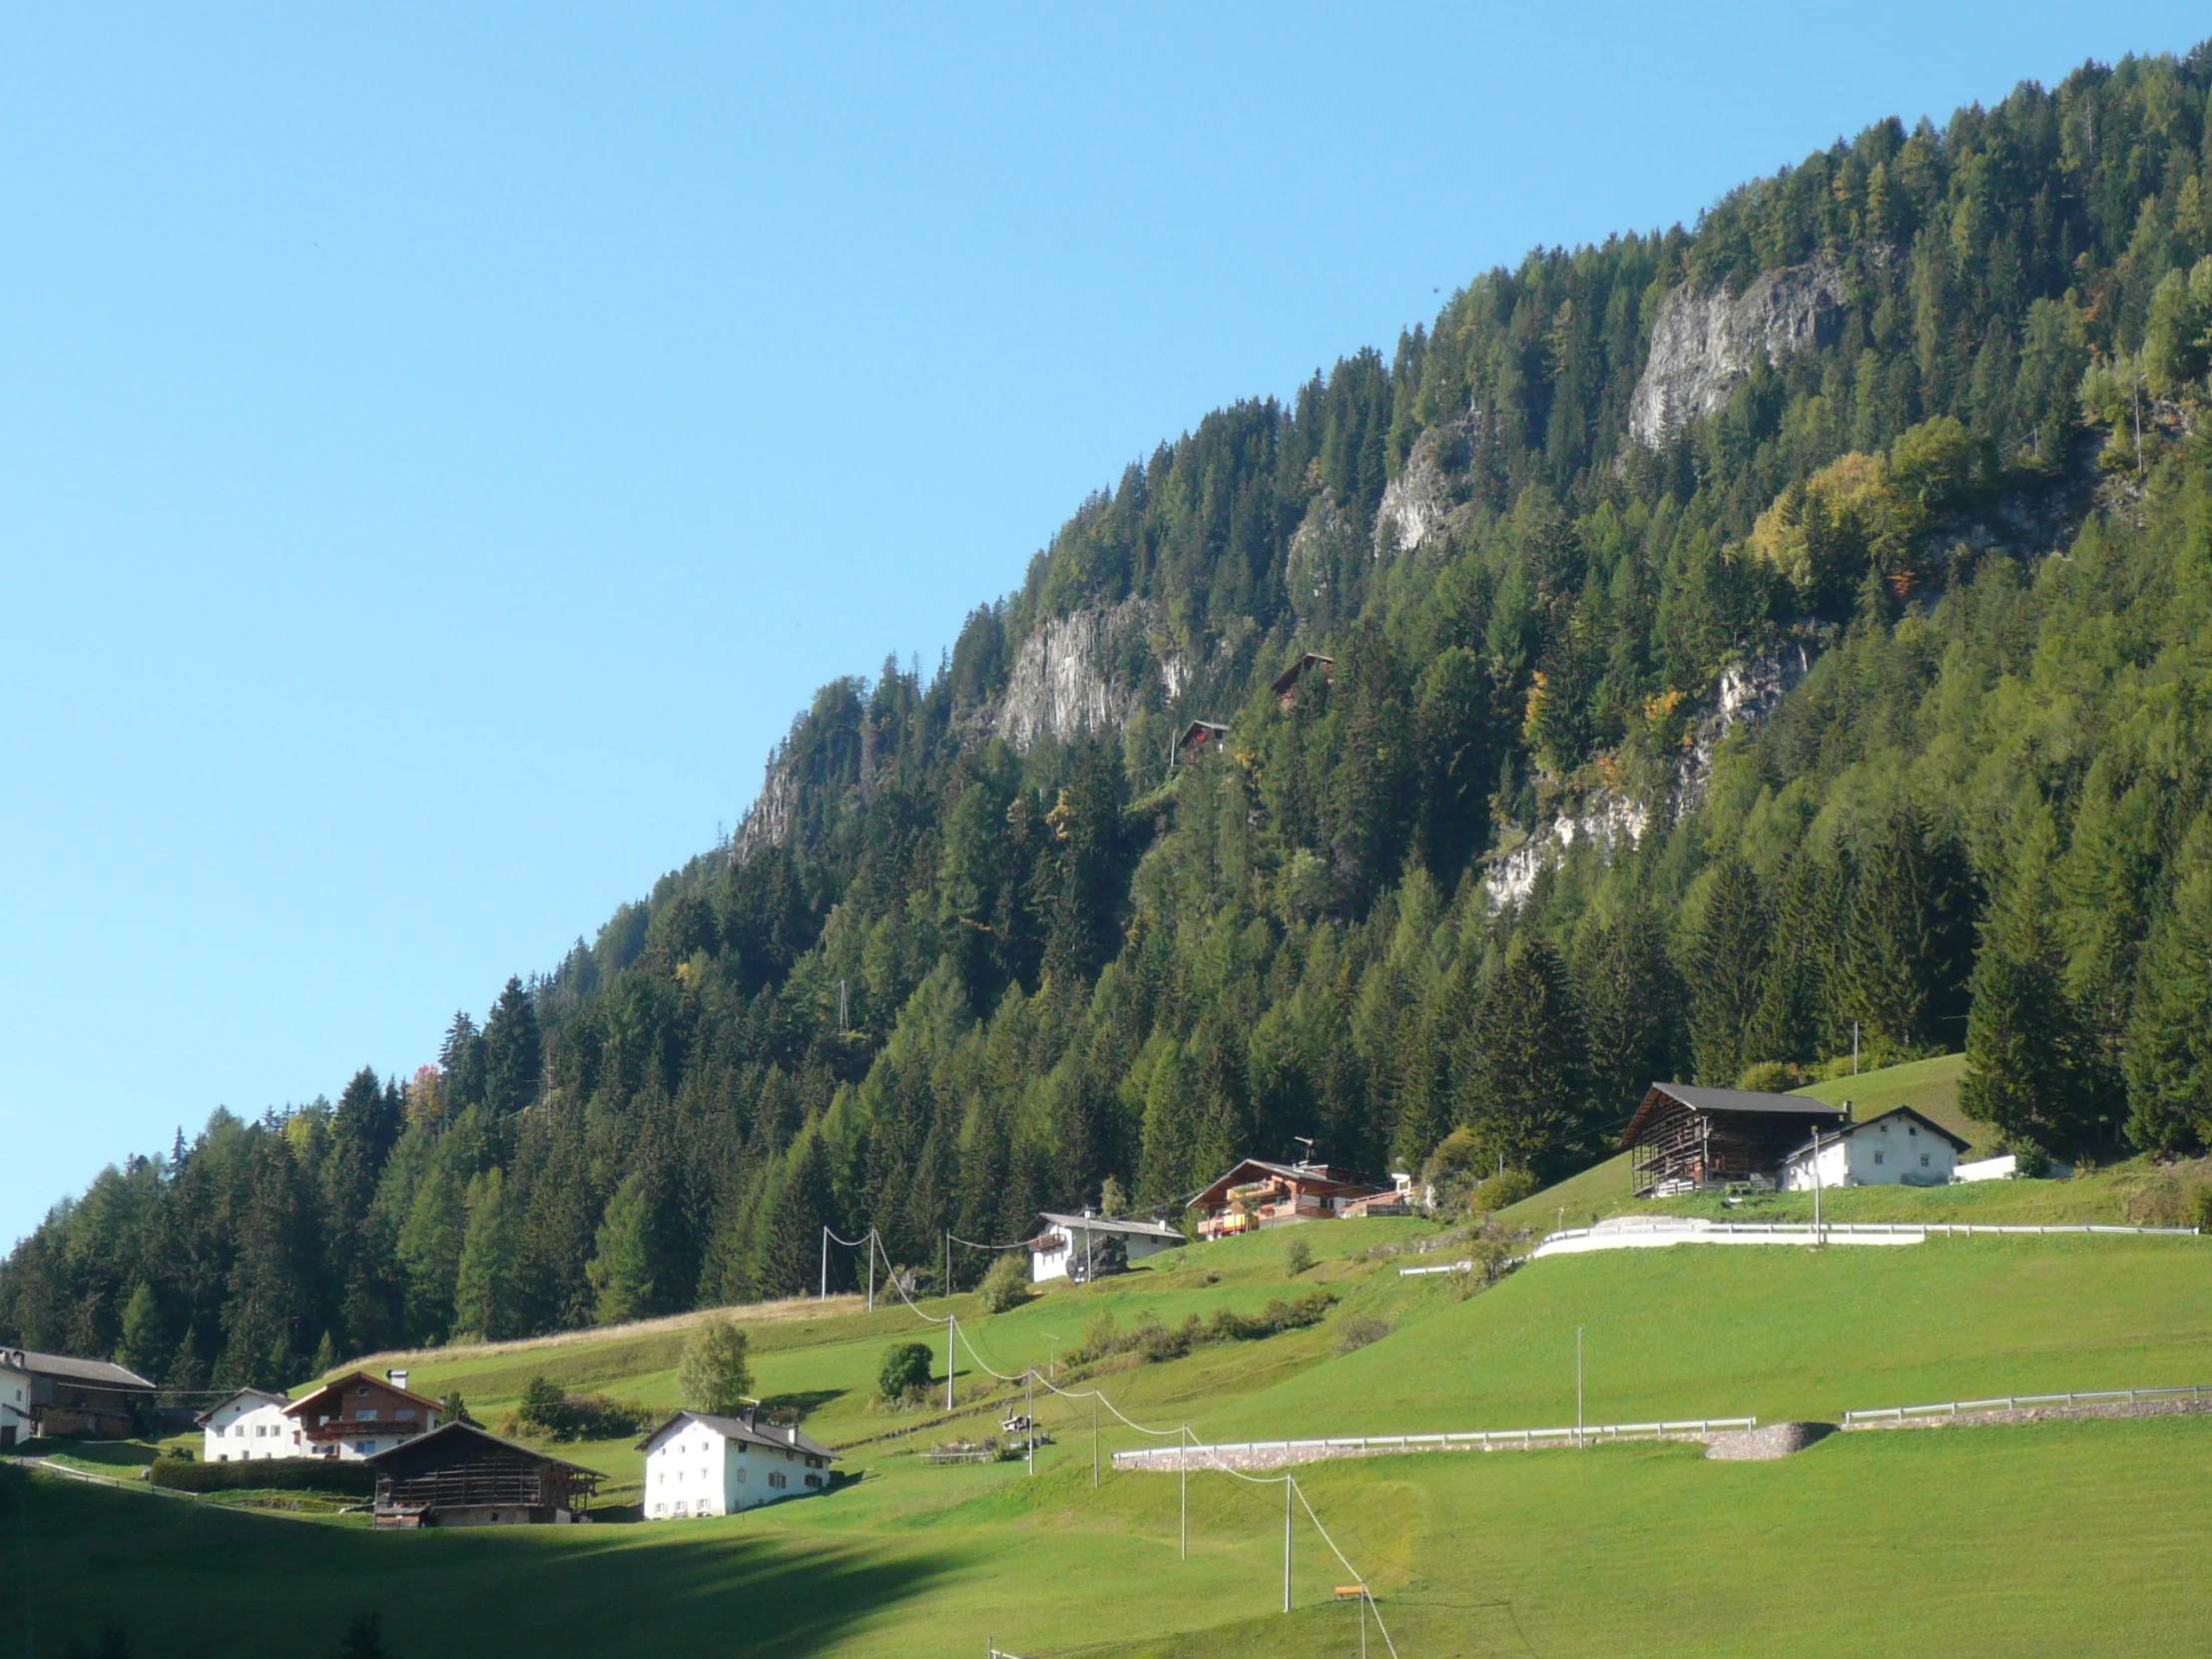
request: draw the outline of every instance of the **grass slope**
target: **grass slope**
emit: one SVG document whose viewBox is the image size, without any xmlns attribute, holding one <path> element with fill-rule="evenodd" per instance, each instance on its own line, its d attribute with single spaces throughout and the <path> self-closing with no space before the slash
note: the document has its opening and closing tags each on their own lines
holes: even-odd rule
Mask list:
<svg viewBox="0 0 2212 1659">
<path fill-rule="evenodd" d="M 1330 1592 L 1348 1576 L 1300 1518 L 1294 1616 L 1280 1616 L 1282 1494 L 1215 1474 L 1193 1477 L 1191 1561 L 1179 1559 L 1177 1481 L 1110 1469 L 1092 1491 L 1088 1405 L 1040 1397 L 1039 1417 L 1057 1438 L 1029 1480 L 1019 1464 L 929 1469 L 911 1451 L 991 1423 L 1010 1394 L 962 1362 L 960 1420 L 868 1411 L 864 1395 L 885 1343 L 928 1331 L 904 1311 L 830 1308 L 753 1326 L 762 1389 L 797 1406 L 860 1478 L 835 1494 L 710 1522 L 390 1534 L 1 1473 L 0 1649 L 47 1656 L 120 1620 L 139 1654 L 309 1655 L 332 1650 L 346 1618 L 375 1607 L 398 1659 L 559 1648 L 590 1655 L 664 1644 L 743 1653 L 971 1656 L 986 1636 L 1029 1656 L 1197 1655 L 1262 1638 L 1295 1654 L 1347 1651 L 1358 1632 Z M 2202 1419 L 1840 1437 L 1778 1465 L 1711 1464 L 1682 1446 L 1383 1459 L 1308 1468 L 1300 1480 L 1340 1543 L 1375 1581 L 1401 1652 L 2158 1653 L 2212 1615 L 2212 1582 L 2189 1569 L 2212 1543 L 2201 1492 L 2212 1430 Z M 1545 1260 L 1476 1296 L 1395 1273 L 1422 1224 L 1378 1221 L 1297 1230 L 1323 1260 L 1296 1285 L 1327 1284 L 1341 1299 L 1323 1327 L 1097 1374 L 1130 1414 L 1215 1438 L 1538 1424 L 1572 1420 L 1574 1329 L 1586 1330 L 1590 1420 L 1747 1411 L 1771 1418 L 1995 1390 L 2212 1380 L 2212 1241 L 2186 1240 L 1961 1240 L 1889 1250 L 1678 1250 Z M 1008 1373 L 1066 1352 L 1090 1320 L 1256 1308 L 1291 1289 L 1282 1231 L 1162 1257 L 1157 1266 L 1093 1288 L 1063 1286 L 1002 1317 L 952 1303 L 986 1359 Z M 681 1332 L 652 1331 L 416 1359 L 416 1386 L 462 1388 L 478 1415 L 494 1414 L 533 1375 L 670 1404 Z M 636 1491 L 641 1458 L 624 1442 L 568 1448 Z M 1390 1335 L 1340 1357 L 1337 1339 L 1354 1317 L 1386 1321 Z M 1100 1449 L 1146 1442 L 1109 1424 Z M 1860 1593 L 1869 1573 L 1899 1592 Z"/>
</svg>

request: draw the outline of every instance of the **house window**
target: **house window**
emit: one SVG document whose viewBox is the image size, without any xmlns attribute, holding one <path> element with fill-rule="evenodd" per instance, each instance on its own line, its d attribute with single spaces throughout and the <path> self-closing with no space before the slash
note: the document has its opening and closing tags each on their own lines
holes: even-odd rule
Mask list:
<svg viewBox="0 0 2212 1659">
<path fill-rule="evenodd" d="M 1929 1154 L 1922 1154 L 1920 1160 L 1921 1167 L 1926 1168 L 1930 1167 L 1931 1163 L 1931 1158 Z"/>
<path fill-rule="evenodd" d="M 745 1483 L 747 1480 L 747 1470 L 742 1464 L 737 1471 L 737 1478 L 740 1483 Z"/>
<path fill-rule="evenodd" d="M 1876 1166 L 1882 1166 L 1885 1161 L 1885 1154 L 1878 1150 L 1874 1156 L 1874 1162 Z"/>
</svg>

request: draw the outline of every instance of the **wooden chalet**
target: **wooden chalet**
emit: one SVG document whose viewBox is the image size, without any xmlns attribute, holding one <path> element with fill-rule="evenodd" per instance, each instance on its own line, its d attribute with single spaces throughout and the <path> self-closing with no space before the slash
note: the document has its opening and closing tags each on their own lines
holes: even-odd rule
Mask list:
<svg viewBox="0 0 2212 1659">
<path fill-rule="evenodd" d="M 1808 1097 L 1654 1082 L 1624 1133 L 1623 1142 L 1631 1151 L 1632 1193 L 1639 1199 L 1744 1184 L 1777 1183 L 1786 1159 L 1814 1133 L 1842 1127 L 1849 1115 L 1842 1109 Z"/>
<path fill-rule="evenodd" d="M 1333 681 L 1334 658 L 1308 651 L 1272 683 L 1271 690 L 1281 711 L 1287 712 L 1295 706 L 1299 689 L 1308 675 L 1319 671 L 1325 682 Z"/>
<path fill-rule="evenodd" d="M 1188 1208 L 1199 1211 L 1201 1237 L 1211 1240 L 1277 1225 L 1338 1218 L 1356 1205 L 1388 1191 L 1353 1175 L 1335 1173 L 1329 1165 L 1304 1162 L 1288 1165 L 1247 1158 L 1192 1199 Z"/>
<path fill-rule="evenodd" d="M 381 1380 L 359 1371 L 332 1381 L 289 1404 L 283 1413 L 296 1424 L 303 1454 L 348 1460 L 370 1458 L 392 1448 L 393 1444 L 425 1434 L 439 1427 L 439 1402 L 406 1389 L 406 1372 L 394 1371 Z"/>
<path fill-rule="evenodd" d="M 123 1367 L 107 1362 L 9 1348 L 0 1350 L 0 1369 L 17 1375 L 8 1391 L 0 1433 L 15 1429 L 0 1444 L 40 1436 L 78 1436 L 88 1438 L 125 1438 L 139 1431 L 154 1415 L 156 1384 Z"/>
<path fill-rule="evenodd" d="M 454 1421 L 366 1458 L 376 1473 L 374 1525 L 389 1528 L 513 1524 L 566 1524 L 586 1521 L 600 1473 L 493 1435 L 472 1422 Z"/>
<path fill-rule="evenodd" d="M 1186 763 L 1209 750 L 1225 745 L 1230 729 L 1225 725 L 1204 721 L 1192 721 L 1177 741 L 1177 754 Z"/>
</svg>

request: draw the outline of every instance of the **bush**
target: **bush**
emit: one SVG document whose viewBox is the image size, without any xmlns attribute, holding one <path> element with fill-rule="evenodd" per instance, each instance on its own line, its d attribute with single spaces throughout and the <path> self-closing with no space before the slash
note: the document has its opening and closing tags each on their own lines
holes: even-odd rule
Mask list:
<svg viewBox="0 0 2212 1659">
<path fill-rule="evenodd" d="M 2212 1182 L 2200 1182 L 2189 1190 L 2187 1208 L 2188 1224 L 2212 1233 Z"/>
<path fill-rule="evenodd" d="M 569 1396 L 542 1375 L 532 1378 L 513 1416 L 515 1431 L 562 1442 L 584 1439 L 617 1438 L 650 1430 L 661 1417 L 639 1402 L 619 1400 L 600 1393 Z"/>
<path fill-rule="evenodd" d="M 986 1313 L 993 1315 L 1007 1313 L 1024 1305 L 1032 1298 L 1027 1260 L 1024 1256 L 1010 1252 L 999 1255 L 979 1287 L 979 1296 Z"/>
<path fill-rule="evenodd" d="M 1314 1263 L 1313 1251 L 1309 1241 L 1302 1237 L 1296 1237 L 1290 1243 L 1286 1252 L 1285 1262 L 1288 1275 L 1294 1278 L 1299 1277 L 1311 1269 Z"/>
<path fill-rule="evenodd" d="M 753 1381 L 750 1370 L 748 1334 L 731 1320 L 719 1319 L 705 1323 L 687 1343 L 679 1369 L 678 1380 L 683 1400 L 690 1408 L 724 1416 L 737 1415 L 750 1397 Z"/>
<path fill-rule="evenodd" d="M 902 1401 L 909 1393 L 925 1392 L 931 1383 L 932 1351 L 925 1344 L 908 1342 L 893 1345 L 885 1352 L 878 1375 L 877 1389 L 879 1397 L 886 1401 Z"/>
<path fill-rule="evenodd" d="M 1468 1209 L 1479 1214 L 1493 1214 L 1533 1195 L 1539 1188 L 1539 1181 L 1527 1170 L 1509 1168 L 1478 1183 L 1468 1194 Z"/>
<path fill-rule="evenodd" d="M 215 1463 L 163 1456 L 157 1457 L 150 1470 L 153 1483 L 170 1489 L 193 1492 L 267 1489 L 326 1492 L 363 1497 L 374 1494 L 375 1472 L 362 1462 L 307 1457 Z"/>
<path fill-rule="evenodd" d="M 1385 1322 L 1377 1318 L 1364 1316 L 1348 1320 L 1340 1333 L 1335 1352 L 1342 1358 L 1389 1335 L 1392 1328 Z"/>
<path fill-rule="evenodd" d="M 1258 1314 L 1247 1315 L 1223 1308 L 1204 1321 L 1194 1313 L 1178 1326 L 1168 1326 L 1148 1310 L 1126 1332 L 1117 1327 L 1110 1312 L 1103 1312 L 1090 1324 L 1080 1345 L 1067 1356 L 1070 1365 L 1085 1365 L 1119 1354 L 1134 1352 L 1147 1362 L 1161 1362 L 1184 1358 L 1196 1347 L 1210 1344 L 1258 1340 L 1319 1324 L 1338 1299 L 1333 1292 L 1317 1287 L 1292 1300 L 1274 1299 Z"/>
</svg>

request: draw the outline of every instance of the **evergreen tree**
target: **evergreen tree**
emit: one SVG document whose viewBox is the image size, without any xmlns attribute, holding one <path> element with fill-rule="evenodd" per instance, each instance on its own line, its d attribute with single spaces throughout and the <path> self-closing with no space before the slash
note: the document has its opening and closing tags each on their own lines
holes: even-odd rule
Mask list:
<svg viewBox="0 0 2212 1659">
<path fill-rule="evenodd" d="M 1484 1152 L 1512 1167 L 1547 1175 L 1569 1164 L 1584 1149 L 1588 1126 L 1588 1077 L 1583 1037 L 1560 959 L 1539 934 L 1516 933 L 1494 968 L 1483 979 L 1462 1075 L 1467 1079 L 1462 1121 L 1473 1131 Z"/>
<path fill-rule="evenodd" d="M 151 1285 L 143 1280 L 136 1285 L 123 1315 L 121 1341 L 117 1350 L 117 1359 L 123 1366 L 148 1378 L 159 1377 L 169 1355 L 160 1307 Z"/>
<path fill-rule="evenodd" d="M 1682 990 L 1667 953 L 1663 925 L 1647 908 L 1636 906 L 1602 918 L 1583 932 L 1574 957 L 1575 1002 L 1589 1045 L 1592 1107 L 1602 1128 L 1622 1126 L 1653 1082 L 1674 1079 L 1678 1071 L 1677 1034 L 1681 1026 Z"/>
<path fill-rule="evenodd" d="M 2169 1152 L 2212 1145 L 2212 814 L 2198 819 L 2174 863 L 2171 902 L 2152 930 L 2127 1041 L 2125 1068 L 2130 1108 L 2129 1135 L 2136 1145 L 2152 1151 Z"/>
<path fill-rule="evenodd" d="M 483 1103 L 495 1117 L 518 1111 L 535 1100 L 540 1085 L 542 1038 L 534 1001 L 517 977 L 509 977 L 492 1009 L 482 1035 Z"/>
<path fill-rule="evenodd" d="M 1864 859 L 1854 891 L 1849 948 L 1843 971 L 1846 1007 L 1878 1041 L 1908 1053 L 1957 1041 L 1972 960 L 1973 882 L 1961 848 L 1953 838 L 1933 829 L 1917 807 L 1905 802 L 1894 811 Z"/>
<path fill-rule="evenodd" d="M 824 1228 L 833 1224 L 833 1201 L 829 1158 L 819 1133 L 808 1131 L 794 1143 L 767 1216 L 757 1279 L 759 1293 L 770 1298 L 812 1295 L 820 1278 Z"/>
<path fill-rule="evenodd" d="M 594 1312 L 599 1324 L 616 1324 L 639 1318 L 658 1309 L 662 1288 L 656 1279 L 651 1205 L 642 1171 L 628 1175 L 609 1201 L 596 1235 L 595 1252 L 586 1272 L 596 1297 Z"/>
<path fill-rule="evenodd" d="M 473 1177 L 467 1190 L 465 1234 L 456 1272 L 452 1329 L 474 1333 L 484 1340 L 499 1341 L 523 1334 L 525 1327 L 521 1303 L 522 1217 L 508 1194 L 504 1172 L 495 1166 Z"/>
<path fill-rule="evenodd" d="M 1751 1052 L 1755 1021 L 1763 995 L 1770 936 L 1763 891 L 1757 875 L 1742 858 L 1731 855 L 1720 860 L 1709 881 L 1704 908 L 1683 947 L 1684 976 L 1690 988 L 1692 1052 L 1697 1079 L 1702 1083 L 1732 1086 L 1742 1071 L 1761 1056 Z"/>
<path fill-rule="evenodd" d="M 1972 975 L 1972 999 L 1958 1103 L 1967 1116 L 1996 1126 L 2008 1140 L 2065 1150 L 2081 1140 L 2086 1093 L 2079 1030 L 2064 989 L 2064 956 L 2051 920 L 2049 869 L 2054 835 L 2046 813 L 2025 835 L 2004 904 L 1987 929 Z"/>
</svg>

